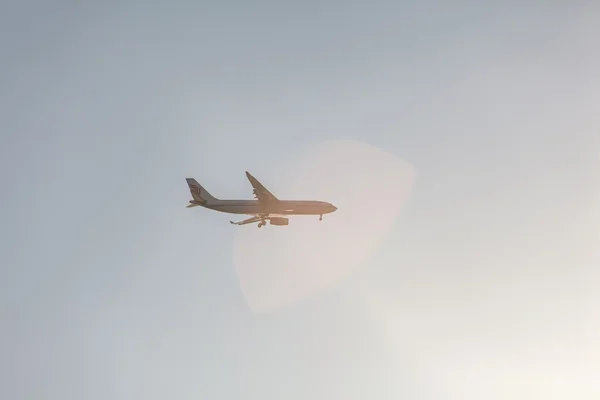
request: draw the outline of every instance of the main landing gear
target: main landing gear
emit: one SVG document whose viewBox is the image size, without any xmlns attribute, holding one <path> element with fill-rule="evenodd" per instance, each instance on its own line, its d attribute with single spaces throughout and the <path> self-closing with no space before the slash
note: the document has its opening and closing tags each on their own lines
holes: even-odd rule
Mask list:
<svg viewBox="0 0 600 400">
<path fill-rule="evenodd" d="M 319 218 L 319 221 L 322 221 L 323 217 L 322 213 Z"/>
<path fill-rule="evenodd" d="M 268 215 L 260 215 L 261 219 L 257 226 L 260 228 L 265 225 L 267 224 L 266 217 L 267 219 Z"/>
</svg>

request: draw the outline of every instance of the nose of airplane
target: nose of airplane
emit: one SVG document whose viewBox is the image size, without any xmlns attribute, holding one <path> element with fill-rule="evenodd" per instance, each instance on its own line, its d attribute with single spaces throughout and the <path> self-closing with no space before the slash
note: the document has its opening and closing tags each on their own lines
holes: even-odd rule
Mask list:
<svg viewBox="0 0 600 400">
<path fill-rule="evenodd" d="M 331 205 L 332 212 L 336 211 L 337 209 L 337 207 L 333 205 Z"/>
</svg>

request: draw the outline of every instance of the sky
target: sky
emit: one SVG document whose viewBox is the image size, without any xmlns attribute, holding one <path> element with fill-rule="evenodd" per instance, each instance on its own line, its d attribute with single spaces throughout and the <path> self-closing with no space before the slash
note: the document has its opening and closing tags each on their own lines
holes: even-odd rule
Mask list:
<svg viewBox="0 0 600 400">
<path fill-rule="evenodd" d="M 535 3 L 461 2 L 234 2 L 155 2 L 87 3 L 22 1 L 0 5 L 0 183 L 0 397 L 10 399 L 332 399 L 597 399 L 600 395 L 600 272 L 600 180 L 600 87 L 598 47 L 600 7 L 590 2 Z M 194 177 L 219 198 L 252 198 L 246 169 L 278 196 L 332 201 L 339 209 L 331 216 L 292 218 L 288 227 L 231 226 L 228 221 L 237 218 L 203 209 L 185 209 L 190 196 L 184 177 Z"/>
</svg>

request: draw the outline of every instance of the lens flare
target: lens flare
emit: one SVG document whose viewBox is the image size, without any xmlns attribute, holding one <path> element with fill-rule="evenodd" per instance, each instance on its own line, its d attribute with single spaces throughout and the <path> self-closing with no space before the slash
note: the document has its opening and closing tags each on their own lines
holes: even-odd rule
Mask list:
<svg viewBox="0 0 600 400">
<path fill-rule="evenodd" d="M 281 167 L 277 182 L 262 182 L 281 199 L 300 200 L 320 200 L 329 202 L 338 208 L 336 212 L 323 216 L 323 222 L 316 216 L 291 216 L 289 226 L 281 227 L 268 225 L 260 229 L 252 226 L 244 226 L 237 230 L 234 246 L 234 260 L 242 291 L 250 308 L 255 312 L 270 312 L 294 304 L 342 279 L 358 267 L 388 235 L 411 191 L 415 177 L 415 168 L 398 157 L 373 146 L 350 140 L 336 140 L 323 143 L 297 160 Z"/>
</svg>

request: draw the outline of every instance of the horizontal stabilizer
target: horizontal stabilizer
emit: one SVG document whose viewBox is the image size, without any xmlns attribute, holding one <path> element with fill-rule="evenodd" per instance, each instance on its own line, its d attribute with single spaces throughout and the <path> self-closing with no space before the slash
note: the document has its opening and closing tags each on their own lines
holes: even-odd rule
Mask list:
<svg viewBox="0 0 600 400">
<path fill-rule="evenodd" d="M 186 208 L 188 208 L 200 206 L 202 205 L 202 203 L 198 201 L 194 200 L 190 200 L 189 203 L 191 203 L 187 205 Z"/>
</svg>

